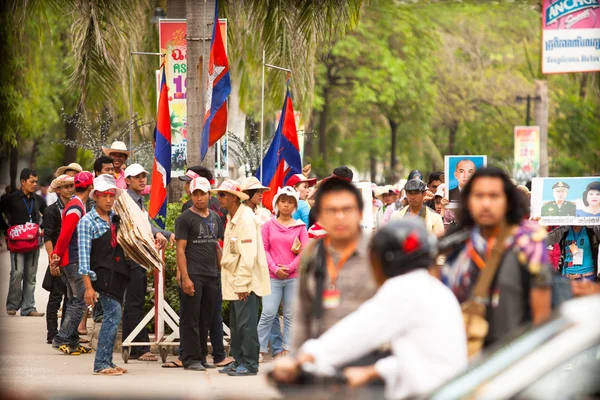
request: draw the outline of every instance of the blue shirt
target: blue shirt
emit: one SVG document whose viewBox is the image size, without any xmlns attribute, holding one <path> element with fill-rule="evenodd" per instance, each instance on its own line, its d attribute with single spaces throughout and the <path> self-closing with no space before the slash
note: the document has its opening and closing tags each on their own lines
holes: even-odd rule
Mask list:
<svg viewBox="0 0 600 400">
<path fill-rule="evenodd" d="M 305 223 L 305 224 L 308 230 L 310 228 L 309 223 L 310 206 L 308 204 L 305 200 L 300 200 L 298 203 L 298 207 L 296 211 L 292 214 L 292 218 L 295 219 L 300 220 Z"/>
<path fill-rule="evenodd" d="M 77 226 L 78 238 L 78 245 L 79 261 L 78 270 L 81 275 L 89 276 L 92 281 L 96 281 L 96 274 L 90 269 L 90 258 L 92 243 L 92 241 L 100 237 L 110 229 L 110 224 L 99 216 L 95 207 L 90 212 L 85 215 L 79 222 Z M 111 222 L 115 213 L 110 210 L 109 215 Z"/>
<path fill-rule="evenodd" d="M 565 243 L 565 274 L 584 274 L 594 272 L 594 263 L 592 255 L 592 249 L 586 228 L 583 227 L 579 232 L 574 232 L 573 228 L 570 228 L 567 235 Z M 569 246 L 575 242 L 580 249 L 583 249 L 584 254 L 582 265 L 573 265 L 573 255 L 569 247 Z"/>
</svg>

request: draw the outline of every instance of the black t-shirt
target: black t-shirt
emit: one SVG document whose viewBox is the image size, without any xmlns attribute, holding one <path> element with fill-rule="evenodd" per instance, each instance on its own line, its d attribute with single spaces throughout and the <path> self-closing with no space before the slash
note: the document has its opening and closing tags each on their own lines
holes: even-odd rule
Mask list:
<svg viewBox="0 0 600 400">
<path fill-rule="evenodd" d="M 197 214 L 190 209 L 186 209 L 177 219 L 175 223 L 175 232 L 176 240 L 186 240 L 187 244 L 185 253 L 187 261 L 188 275 L 199 275 L 213 277 L 217 277 L 219 273 L 217 265 L 217 254 L 216 247 L 218 244 L 218 239 L 224 238 L 224 226 L 218 214 L 214 210 L 209 210 L 209 215 L 206 219 Z"/>
<path fill-rule="evenodd" d="M 226 209 L 220 207 L 218 199 L 215 197 L 211 197 L 209 201 L 209 209 L 216 211 L 220 218 L 224 226 L 226 223 L 226 219 L 227 213 Z M 181 211 L 183 212 L 192 207 L 193 203 L 191 199 L 182 205 L 182 209 Z"/>
</svg>

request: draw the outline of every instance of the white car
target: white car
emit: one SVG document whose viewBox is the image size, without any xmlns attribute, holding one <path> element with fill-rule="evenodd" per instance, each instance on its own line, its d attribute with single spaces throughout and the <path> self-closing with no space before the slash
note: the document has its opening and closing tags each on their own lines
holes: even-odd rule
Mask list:
<svg viewBox="0 0 600 400">
<path fill-rule="evenodd" d="M 471 363 L 466 371 L 429 394 L 426 398 L 443 400 L 454 399 L 592 399 L 600 398 L 600 294 L 571 300 L 561 306 L 559 311 L 550 321 L 532 329 L 524 329 Z"/>
</svg>

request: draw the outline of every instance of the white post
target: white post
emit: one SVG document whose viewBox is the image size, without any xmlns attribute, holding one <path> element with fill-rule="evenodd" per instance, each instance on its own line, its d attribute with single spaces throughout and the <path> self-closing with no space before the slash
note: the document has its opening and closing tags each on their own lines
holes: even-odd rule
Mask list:
<svg viewBox="0 0 600 400">
<path fill-rule="evenodd" d="M 260 148 L 261 153 L 260 154 L 261 159 L 260 170 L 260 180 L 262 185 L 263 175 L 263 156 L 264 152 L 263 148 L 264 146 L 264 102 L 265 80 L 265 51 L 263 48 L 262 65 L 262 79 L 261 102 L 261 117 Z"/>
<path fill-rule="evenodd" d="M 130 41 L 130 57 L 129 80 L 129 145 L 128 150 L 131 151 L 132 149 L 132 144 L 133 128 L 131 123 L 133 116 L 133 97 L 132 99 L 133 94 L 132 92 L 133 80 L 132 76 L 133 72 L 133 66 L 132 41 Z M 133 161 L 133 153 L 132 155 L 132 163 Z"/>
</svg>

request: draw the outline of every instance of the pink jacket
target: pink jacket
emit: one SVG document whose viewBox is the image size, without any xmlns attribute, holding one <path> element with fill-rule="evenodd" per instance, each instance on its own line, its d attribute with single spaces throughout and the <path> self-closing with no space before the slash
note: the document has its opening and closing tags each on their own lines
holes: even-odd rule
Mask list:
<svg viewBox="0 0 600 400">
<path fill-rule="evenodd" d="M 300 254 L 296 255 L 292 253 L 291 249 L 296 238 L 300 240 L 303 249 L 308 242 L 308 236 L 305 224 L 302 221 L 296 220 L 296 224 L 288 227 L 281 225 L 276 218 L 273 218 L 264 224 L 262 231 L 262 237 L 270 275 L 271 278 L 280 279 L 275 275 L 279 268 L 277 264 L 282 264 L 289 268 L 289 275 L 287 279 L 296 278 L 299 273 L 298 268 L 300 260 Z"/>
</svg>

